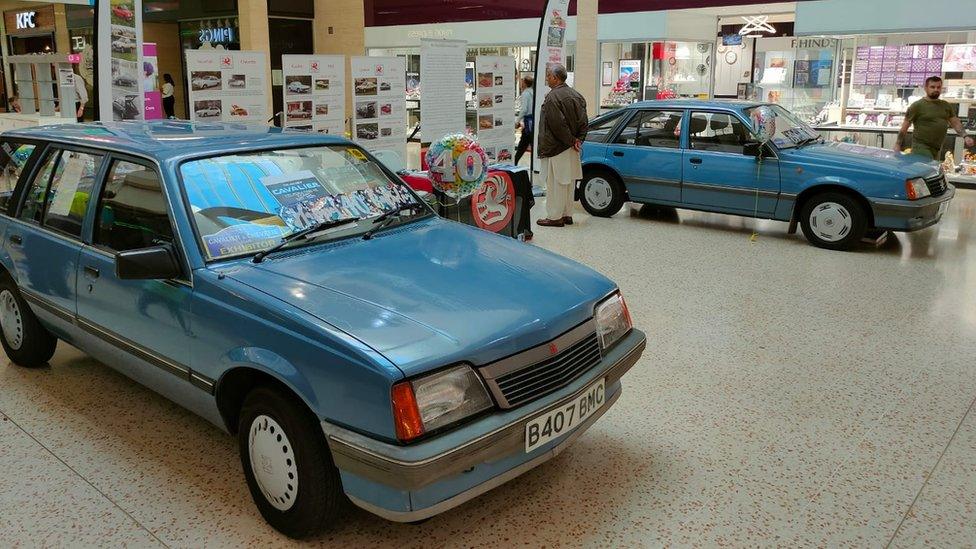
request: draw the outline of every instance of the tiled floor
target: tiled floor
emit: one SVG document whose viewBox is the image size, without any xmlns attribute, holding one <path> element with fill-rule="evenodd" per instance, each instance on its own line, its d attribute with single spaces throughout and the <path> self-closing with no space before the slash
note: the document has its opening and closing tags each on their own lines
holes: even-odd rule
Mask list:
<svg viewBox="0 0 976 549">
<path fill-rule="evenodd" d="M 648 333 L 648 352 L 627 377 L 621 401 L 576 444 L 553 461 L 468 504 L 416 526 L 393 524 L 352 509 L 342 524 L 315 542 L 333 547 L 542 546 L 845 546 L 858 547 L 967 546 L 976 540 L 976 246 L 976 191 L 960 191 L 942 225 L 852 253 L 827 252 L 808 246 L 801 237 L 786 235 L 786 224 L 687 212 L 595 219 L 579 213 L 575 227 L 536 230 L 536 244 L 577 259 L 613 277 L 623 289 L 637 324 Z M 62 346 L 51 368 L 38 370 L 0 366 L 0 545 L 281 546 L 292 544 L 265 525 L 248 498 L 234 441 L 197 418 L 72 349 Z M 749 240 L 756 224 L 760 237 Z"/>
</svg>

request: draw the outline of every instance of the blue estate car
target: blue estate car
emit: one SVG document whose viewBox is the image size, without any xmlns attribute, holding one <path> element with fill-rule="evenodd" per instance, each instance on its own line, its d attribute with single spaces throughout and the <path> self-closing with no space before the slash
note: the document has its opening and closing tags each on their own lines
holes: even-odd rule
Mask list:
<svg viewBox="0 0 976 549">
<path fill-rule="evenodd" d="M 621 376 L 637 361 L 645 346 L 644 334 L 632 328 L 627 306 L 613 282 L 580 264 L 518 241 L 439 218 L 400 180 L 359 147 L 342 139 L 235 125 L 136 122 L 61 126 L 11 131 L 0 136 L 0 172 L 6 185 L 0 204 L 0 340 L 12 363 L 37 367 L 52 358 L 58 339 L 77 347 L 237 436 L 246 480 L 259 511 L 276 528 L 293 538 L 309 535 L 334 521 L 344 494 L 357 505 L 392 521 L 416 521 L 452 508 L 548 460 L 594 423 L 621 395 Z"/>
<path fill-rule="evenodd" d="M 878 148 L 842 143 L 825 143 L 818 133 L 780 106 L 738 101 L 673 100 L 640 102 L 592 120 L 582 153 L 584 176 L 577 194 L 585 209 L 594 216 L 612 217 L 628 201 L 794 222 L 799 222 L 807 239 L 816 246 L 831 249 L 850 249 L 871 229 L 914 231 L 939 222 L 955 192 L 936 163 Z M 775 124 L 770 142 L 762 145 L 755 140 L 752 120 L 762 106 L 771 110 Z"/>
</svg>

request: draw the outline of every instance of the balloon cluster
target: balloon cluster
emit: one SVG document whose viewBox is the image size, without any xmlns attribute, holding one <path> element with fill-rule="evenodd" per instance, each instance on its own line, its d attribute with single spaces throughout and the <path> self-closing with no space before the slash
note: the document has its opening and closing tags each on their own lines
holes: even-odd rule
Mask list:
<svg viewBox="0 0 976 549">
<path fill-rule="evenodd" d="M 488 158 L 483 148 L 472 136 L 463 134 L 446 135 L 438 141 L 432 142 L 426 153 L 426 160 L 431 181 L 435 189 L 455 198 L 460 198 L 470 195 L 480 188 L 487 176 Z"/>
<path fill-rule="evenodd" d="M 762 143 L 766 143 L 771 141 L 776 132 L 776 116 L 772 108 L 766 105 L 763 105 L 751 110 L 750 115 L 753 126 L 753 132 L 757 140 Z"/>
</svg>

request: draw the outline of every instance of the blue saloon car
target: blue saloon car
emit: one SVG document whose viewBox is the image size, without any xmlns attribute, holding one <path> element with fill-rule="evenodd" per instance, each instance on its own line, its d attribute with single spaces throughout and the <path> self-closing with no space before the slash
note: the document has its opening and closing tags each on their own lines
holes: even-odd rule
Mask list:
<svg viewBox="0 0 976 549">
<path fill-rule="evenodd" d="M 0 137 L 0 167 L 6 192 L 0 198 L 0 340 L 11 362 L 31 368 L 52 358 L 58 339 L 71 344 L 237 436 L 245 478 L 258 509 L 270 524 L 291 537 L 308 536 L 335 521 L 343 498 L 394 521 L 416 521 L 450 509 L 550 459 L 599 419 L 621 394 L 621 378 L 646 347 L 644 335 L 633 328 L 625 302 L 614 283 L 586 267 L 536 247 L 437 217 L 406 185 L 358 146 L 343 139 L 234 125 L 136 122 L 37 128 L 7 132 Z"/>
<path fill-rule="evenodd" d="M 611 217 L 628 201 L 800 223 L 805 237 L 815 246 L 831 249 L 849 249 L 856 245 L 869 229 L 915 231 L 939 222 L 955 192 L 935 162 L 876 148 L 844 143 L 826 143 L 813 129 L 780 106 L 738 101 L 673 100 L 640 102 L 592 120 L 582 153 L 584 176 L 577 196 L 591 215 Z M 756 141 L 754 121 L 761 112 L 772 116 L 771 139 L 764 143 Z"/>
</svg>

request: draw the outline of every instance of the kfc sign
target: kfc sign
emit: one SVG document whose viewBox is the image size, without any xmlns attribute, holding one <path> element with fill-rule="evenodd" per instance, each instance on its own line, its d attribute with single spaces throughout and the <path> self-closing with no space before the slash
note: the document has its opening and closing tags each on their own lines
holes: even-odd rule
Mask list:
<svg viewBox="0 0 976 549">
<path fill-rule="evenodd" d="M 37 15 L 35 11 L 30 11 L 26 12 L 22 12 L 16 13 L 15 19 L 16 21 L 16 29 L 20 30 L 29 29 L 33 29 L 37 27 Z"/>
</svg>

